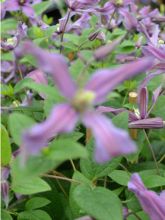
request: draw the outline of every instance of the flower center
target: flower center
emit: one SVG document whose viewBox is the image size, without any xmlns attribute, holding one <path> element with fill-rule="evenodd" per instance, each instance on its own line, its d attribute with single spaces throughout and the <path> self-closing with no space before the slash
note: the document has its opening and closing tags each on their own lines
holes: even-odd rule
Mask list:
<svg viewBox="0 0 165 220">
<path fill-rule="evenodd" d="M 86 90 L 79 90 L 74 97 L 71 103 L 74 108 L 79 112 L 83 112 L 87 109 L 91 107 L 96 96 L 94 92 Z"/>
<path fill-rule="evenodd" d="M 122 6 L 123 4 L 123 0 L 116 0 L 116 3 L 114 3 L 118 6 Z"/>
<path fill-rule="evenodd" d="M 19 4 L 22 5 L 24 5 L 26 1 L 27 0 L 19 0 Z"/>
</svg>

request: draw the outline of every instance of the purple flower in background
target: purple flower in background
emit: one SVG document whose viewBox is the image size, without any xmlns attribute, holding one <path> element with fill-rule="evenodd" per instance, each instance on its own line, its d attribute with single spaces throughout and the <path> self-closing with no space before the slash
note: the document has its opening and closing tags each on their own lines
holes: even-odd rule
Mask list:
<svg viewBox="0 0 165 220">
<path fill-rule="evenodd" d="M 34 15 L 34 11 L 31 4 L 31 0 L 7 0 L 3 3 L 2 8 L 2 10 L 6 12 L 7 11 L 17 11 L 21 10 L 27 17 L 33 18 L 35 14 Z"/>
<path fill-rule="evenodd" d="M 36 57 L 41 70 L 48 73 L 51 73 L 54 81 L 63 96 L 68 100 L 67 103 L 59 104 L 54 107 L 49 117 L 43 122 L 34 126 L 23 134 L 23 149 L 25 153 L 33 154 L 37 154 L 41 148 L 47 145 L 49 139 L 59 133 L 66 132 L 71 132 L 80 118 L 85 126 L 91 129 L 96 141 L 95 158 L 97 162 L 105 162 L 116 156 L 123 154 L 128 154 L 134 152 L 136 149 L 135 145 L 126 132 L 116 127 L 104 116 L 94 110 L 93 106 L 105 101 L 107 94 L 115 88 L 119 84 L 125 80 L 138 74 L 148 69 L 153 64 L 153 59 L 147 58 L 142 58 L 135 62 L 129 63 L 112 70 L 108 69 L 104 69 L 96 71 L 88 82 L 84 87 L 79 89 L 75 83 L 70 77 L 66 63 L 62 55 L 52 54 L 36 47 L 30 42 L 26 42 L 22 49 L 22 53 L 29 53 Z"/>
<path fill-rule="evenodd" d="M 97 4 L 97 2 L 98 4 L 100 0 L 66 0 L 66 2 L 69 8 L 73 11 L 81 9 L 87 9 Z"/>
<path fill-rule="evenodd" d="M 8 167 L 4 167 L 2 168 L 1 169 L 1 195 L 6 207 L 8 207 L 9 201 L 9 184 L 7 180 L 9 176 L 10 170 Z"/>
<path fill-rule="evenodd" d="M 164 220 L 165 214 L 165 191 L 164 191 L 159 195 L 161 196 L 157 195 L 154 191 L 151 191 L 146 188 L 145 187 L 140 177 L 137 173 L 134 173 L 131 178 L 131 179 L 128 184 L 128 189 L 133 192 L 134 192 L 140 203 L 143 209 L 149 216 L 151 220 Z"/>
<path fill-rule="evenodd" d="M 133 114 L 133 112 L 130 116 L 130 119 L 132 115 L 132 119 L 130 123 L 129 124 L 129 128 L 163 128 L 164 126 L 163 120 L 159 117 L 155 118 L 149 118 L 149 115 L 155 105 L 158 98 L 162 89 L 162 86 L 160 86 L 153 92 L 152 103 L 152 104 L 150 108 L 148 110 L 148 92 L 147 87 L 143 87 L 139 89 L 138 98 L 139 114 L 137 114 L 135 113 L 133 117 Z"/>
<path fill-rule="evenodd" d="M 154 107 L 159 96 L 161 92 L 162 88 L 162 86 L 160 86 L 153 92 L 152 103 L 152 104 L 149 109 L 148 106 L 148 91 L 146 87 L 144 82 L 144 87 L 142 87 L 139 89 L 138 98 L 138 109 L 135 109 L 134 112 L 130 111 L 127 110 L 123 108 L 117 109 L 111 107 L 99 106 L 97 109 L 98 112 L 102 113 L 106 113 L 110 112 L 116 115 L 126 111 L 128 111 L 129 115 L 129 122 L 128 127 L 131 128 L 152 129 L 150 128 L 162 128 L 164 127 L 164 123 L 162 119 L 163 118 L 158 117 L 154 118 L 150 118 L 149 115 Z"/>
</svg>

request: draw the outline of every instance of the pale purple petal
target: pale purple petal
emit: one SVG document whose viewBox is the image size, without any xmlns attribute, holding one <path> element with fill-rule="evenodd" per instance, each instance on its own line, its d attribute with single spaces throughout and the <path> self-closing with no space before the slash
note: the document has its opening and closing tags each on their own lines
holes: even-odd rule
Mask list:
<svg viewBox="0 0 165 220">
<path fill-rule="evenodd" d="M 71 132 L 74 128 L 78 119 L 78 115 L 75 111 L 70 105 L 66 104 L 60 104 L 56 106 L 55 106 L 52 111 L 48 118 L 43 122 L 39 124 L 34 125 L 33 127 L 25 132 L 24 131 L 23 140 L 23 153 L 32 154 L 37 154 L 40 150 L 41 148 L 46 146 L 48 144 L 48 140 L 59 133 L 64 133 Z"/>
<path fill-rule="evenodd" d="M 87 84 L 85 88 L 88 90 L 94 91 L 96 94 L 96 96 L 95 103 L 99 103 L 104 101 L 109 92 L 111 92 L 116 86 L 129 78 L 134 76 L 138 74 L 143 72 L 152 67 L 153 61 L 153 59 L 148 57 L 144 57 L 146 58 L 142 58 L 137 61 L 126 64 L 123 65 L 115 69 L 109 70 L 111 69 L 105 69 L 96 71 L 96 72 L 91 78 Z"/>
<path fill-rule="evenodd" d="M 140 203 L 144 211 L 149 215 L 151 220 L 164 220 L 165 214 L 165 204 L 164 200 L 153 191 L 147 190 L 144 185 L 140 177 L 136 172 L 135 174 L 133 174 L 129 183 L 128 184 L 128 189 L 133 192 L 134 192 Z"/>
<path fill-rule="evenodd" d="M 8 181 L 5 181 L 5 180 L 1 182 L 1 190 L 2 198 L 5 204 L 6 208 L 8 207 L 9 201 L 9 185 Z"/>
<path fill-rule="evenodd" d="M 30 5 L 24 5 L 22 8 L 23 13 L 28 17 L 30 18 L 34 18 L 35 14 L 34 10 L 33 9 Z"/>
<path fill-rule="evenodd" d="M 160 94 L 162 90 L 162 86 L 161 84 L 158 88 L 153 91 L 152 102 L 152 104 L 147 114 L 148 117 L 150 113 L 154 107 Z"/>
<path fill-rule="evenodd" d="M 95 159 L 98 163 L 102 163 L 106 162 L 110 160 L 114 157 L 125 154 L 129 154 L 132 153 L 136 151 L 136 147 L 134 143 L 130 138 L 128 134 L 128 133 L 121 129 L 117 128 L 112 124 L 110 120 L 103 115 L 102 115 L 97 112 L 86 112 L 83 117 L 83 123 L 84 123 L 86 127 L 91 129 L 96 141 L 95 155 Z"/>
<path fill-rule="evenodd" d="M 17 0 L 6 0 L 4 4 L 4 9 L 7 11 L 15 11 L 20 10 L 20 8 L 19 4 Z"/>
<path fill-rule="evenodd" d="M 163 118 L 158 117 L 156 118 L 150 118 L 134 121 L 130 122 L 129 124 L 129 128 L 134 128 L 149 129 L 155 129 L 162 128 L 164 127 L 164 123 L 162 119 Z"/>
<path fill-rule="evenodd" d="M 124 37 L 121 37 L 117 39 L 110 43 L 100 47 L 98 49 L 97 48 L 93 54 L 94 58 L 97 60 L 101 60 L 103 59 L 111 53 L 120 43 Z"/>
<path fill-rule="evenodd" d="M 97 108 L 97 112 L 102 113 L 113 113 L 115 115 L 119 114 L 125 111 L 128 111 L 126 109 L 122 108 L 118 108 L 118 109 L 111 107 L 104 106 L 100 106 Z"/>
<path fill-rule="evenodd" d="M 141 119 L 142 119 L 146 118 L 147 114 L 148 106 L 148 92 L 147 87 L 143 87 L 145 88 L 141 88 L 138 95 L 138 102 L 140 114 Z"/>
<path fill-rule="evenodd" d="M 157 72 L 152 73 L 146 76 L 146 77 L 141 83 L 139 87 L 139 90 L 144 87 L 146 87 L 146 86 L 149 82 L 151 80 L 155 77 L 161 74 L 165 74 L 161 71 L 157 71 Z"/>
<path fill-rule="evenodd" d="M 38 69 L 37 69 L 33 71 L 29 73 L 28 73 L 26 77 L 29 78 L 33 79 L 35 83 L 36 82 L 37 84 L 41 84 L 46 85 L 48 84 L 47 78 L 46 78 L 44 73 Z M 45 94 L 40 93 L 40 95 L 44 100 L 46 98 Z"/>
<path fill-rule="evenodd" d="M 58 87 L 61 93 L 66 97 L 70 99 L 71 98 L 74 96 L 76 90 L 76 86 L 69 73 L 67 65 L 65 60 L 63 56 L 58 54 L 50 53 L 40 48 L 36 47 L 33 43 L 29 42 L 26 42 L 23 47 L 21 53 L 22 51 L 22 54 L 26 52 L 26 53 L 31 54 L 37 59 L 39 68 L 43 71 L 51 74 L 57 87 Z"/>
<path fill-rule="evenodd" d="M 40 84 L 44 84 L 47 85 L 48 83 L 47 79 L 42 71 L 38 69 L 34 70 L 29 73 L 28 73 L 26 77 L 33 79 L 36 83 Z"/>
</svg>

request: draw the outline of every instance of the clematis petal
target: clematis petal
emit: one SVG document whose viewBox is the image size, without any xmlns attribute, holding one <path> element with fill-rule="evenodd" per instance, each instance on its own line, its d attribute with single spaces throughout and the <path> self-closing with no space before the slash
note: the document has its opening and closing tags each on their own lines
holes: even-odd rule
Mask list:
<svg viewBox="0 0 165 220">
<path fill-rule="evenodd" d="M 162 85 L 161 85 L 153 91 L 152 102 L 152 104 L 147 114 L 147 118 L 154 107 L 157 101 L 159 96 L 161 93 L 162 89 Z"/>
<path fill-rule="evenodd" d="M 30 18 L 34 18 L 35 14 L 34 10 L 33 9 L 33 8 L 28 5 L 24 5 L 22 8 L 23 13 L 28 17 Z"/>
<path fill-rule="evenodd" d="M 99 103 L 104 101 L 106 97 L 107 94 L 111 91 L 119 84 L 125 80 L 138 74 L 145 71 L 151 67 L 153 63 L 153 59 L 149 57 L 144 57 L 146 58 L 142 58 L 137 61 L 126 64 L 123 65 L 117 68 L 112 70 L 108 69 L 98 70 L 91 78 L 87 84 L 85 88 L 88 90 L 94 91 L 96 94 L 96 96 L 95 103 Z"/>
<path fill-rule="evenodd" d="M 7 0 L 2 4 L 4 5 L 4 9 L 7 11 L 15 11 L 20 10 L 20 8 L 19 4 L 17 0 L 11 0 L 13 1 L 9 0 Z"/>
<path fill-rule="evenodd" d="M 22 55 L 26 52 L 27 54 L 31 54 L 37 59 L 38 63 L 38 65 L 42 71 L 47 72 L 51 74 L 56 85 L 59 89 L 62 94 L 63 95 L 67 98 L 71 99 L 74 95 L 76 90 L 76 86 L 74 82 L 70 76 L 66 62 L 63 56 L 58 54 L 50 53 L 40 48 L 35 46 L 33 43 L 29 42 L 25 42 L 23 46 L 19 52 L 18 53 Z"/>
<path fill-rule="evenodd" d="M 29 73 L 28 73 L 26 77 L 33 79 L 36 83 L 40 84 L 44 84 L 47 85 L 48 83 L 48 82 L 43 72 L 38 69 L 34 70 Z"/>
<path fill-rule="evenodd" d="M 131 178 L 130 182 L 128 184 L 128 189 L 133 192 L 134 192 L 140 203 L 144 211 L 149 215 L 151 220 L 164 220 L 165 212 L 165 205 L 164 198 L 163 198 L 155 193 L 154 191 L 151 191 L 146 188 L 145 187 L 140 177 L 137 173 L 134 173 Z"/>
<path fill-rule="evenodd" d="M 91 129 L 93 134 L 95 138 L 96 144 L 95 155 L 95 159 L 98 163 L 102 163 L 106 162 L 114 157 L 125 154 L 129 154 L 134 152 L 136 151 L 136 147 L 134 143 L 130 138 L 128 134 L 123 130 L 115 127 L 108 118 L 105 117 L 105 116 L 93 111 L 94 112 L 86 112 L 83 117 L 83 122 L 85 126 Z"/>
<path fill-rule="evenodd" d="M 26 77 L 29 78 L 33 79 L 34 81 L 35 82 L 39 84 L 42 84 L 47 85 L 48 83 L 48 82 L 43 72 L 38 69 L 37 69 L 33 71 L 32 70 L 29 74 L 28 73 Z M 40 95 L 44 100 L 46 98 L 45 94 L 40 93 Z"/>
<path fill-rule="evenodd" d="M 146 129 L 163 128 L 165 126 L 163 121 L 162 118 L 158 117 L 156 118 L 150 118 L 134 121 L 130 122 L 129 124 L 129 128 L 137 128 Z"/>
<path fill-rule="evenodd" d="M 148 92 L 147 87 L 144 87 L 140 89 L 138 97 L 138 103 L 140 112 L 140 116 L 142 120 L 143 119 L 146 118 L 147 114 L 148 106 Z"/>
<path fill-rule="evenodd" d="M 43 147 L 47 145 L 49 139 L 56 135 L 58 133 L 65 132 L 63 133 L 71 132 L 74 128 L 78 119 L 78 115 L 70 105 L 66 104 L 60 104 L 56 106 L 55 106 L 52 111 L 49 117 L 43 122 L 39 124 L 34 125 L 32 128 L 24 132 L 23 139 L 23 149 L 22 149 L 24 154 L 37 154 L 40 150 Z"/>
</svg>

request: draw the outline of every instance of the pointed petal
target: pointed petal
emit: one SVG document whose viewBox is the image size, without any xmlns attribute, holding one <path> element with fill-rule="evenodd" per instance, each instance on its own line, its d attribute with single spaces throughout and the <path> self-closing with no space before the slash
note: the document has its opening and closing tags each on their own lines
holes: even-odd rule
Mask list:
<svg viewBox="0 0 165 220">
<path fill-rule="evenodd" d="M 33 9 L 33 8 L 28 5 L 24 5 L 22 8 L 23 13 L 28 17 L 30 18 L 34 18 L 35 14 L 34 10 Z"/>
<path fill-rule="evenodd" d="M 34 70 L 29 73 L 28 73 L 26 77 L 33 79 L 36 83 L 40 84 L 44 84 L 47 85 L 48 83 L 47 79 L 44 74 L 43 72 L 38 69 L 37 69 L 35 70 Z"/>
<path fill-rule="evenodd" d="M 140 114 L 141 119 L 142 119 L 146 118 L 147 114 L 148 106 L 148 92 L 147 87 L 143 87 L 145 88 L 141 88 L 140 92 L 139 90 L 138 98 L 138 102 Z"/>
<path fill-rule="evenodd" d="M 134 121 L 129 123 L 129 128 L 136 128 L 147 129 L 162 128 L 164 127 L 164 123 L 162 119 L 163 118 L 158 117 L 156 118 L 151 118 L 140 120 Z"/>
<path fill-rule="evenodd" d="M 49 139 L 58 134 L 59 133 L 64 133 L 71 132 L 74 128 L 78 119 L 78 115 L 77 114 L 71 106 L 67 104 L 61 104 L 54 107 L 49 117 L 43 122 L 39 124 L 34 125 L 33 127 L 25 132 L 23 136 L 23 149 L 24 153 L 31 154 L 36 154 L 39 152 L 41 148 L 47 145 Z"/>
<path fill-rule="evenodd" d="M 34 80 L 34 82 L 39 83 L 37 84 L 42 84 L 47 85 L 48 83 L 48 82 L 43 72 L 38 69 L 37 69 L 33 71 L 32 71 L 28 74 L 25 76 L 28 78 L 30 78 Z M 45 94 L 40 93 L 40 95 L 44 100 L 46 98 Z"/>
<path fill-rule="evenodd" d="M 112 124 L 110 120 L 103 115 L 100 114 L 96 112 L 86 112 L 83 118 L 83 122 L 86 126 L 87 127 L 91 129 L 93 134 L 95 138 L 96 144 L 95 155 L 95 159 L 98 163 L 102 163 L 106 162 L 114 157 L 125 154 L 129 154 L 134 152 L 136 151 L 136 147 L 134 143 L 130 138 L 128 134 L 124 130 L 117 128 Z"/>
<path fill-rule="evenodd" d="M 133 174 L 129 183 L 128 184 L 128 189 L 133 192 L 134 192 L 140 203 L 144 211 L 149 215 L 151 220 L 163 220 L 165 215 L 165 205 L 164 200 L 153 191 L 151 191 L 146 188 L 145 187 L 139 175 L 135 173 L 136 174 Z"/>
<path fill-rule="evenodd" d="M 95 103 L 99 103 L 104 101 L 108 93 L 114 89 L 114 88 L 125 80 L 138 74 L 145 71 L 151 67 L 153 63 L 153 59 L 148 57 L 140 59 L 137 61 L 126 64 L 123 65 L 115 69 L 109 70 L 111 69 L 108 69 L 98 70 L 91 78 L 87 84 L 85 88 L 88 90 L 94 91 L 96 94 L 96 96 Z"/>
<path fill-rule="evenodd" d="M 155 105 L 160 94 L 162 90 L 162 86 L 161 84 L 158 88 L 153 91 L 152 102 L 152 104 L 147 114 L 147 118 L 148 117 Z"/>
<path fill-rule="evenodd" d="M 97 112 L 102 113 L 113 113 L 115 115 L 119 114 L 125 111 L 128 111 L 126 109 L 122 108 L 118 108 L 118 109 L 111 107 L 104 106 L 100 106 L 97 108 Z"/>
<path fill-rule="evenodd" d="M 10 0 L 6 0 L 8 1 L 4 2 L 4 9 L 6 9 L 6 11 L 15 11 L 20 10 L 20 7 L 17 0 L 11 0 L 13 1 Z"/>
<path fill-rule="evenodd" d="M 23 46 L 20 52 L 22 56 L 24 53 L 31 54 L 37 59 L 39 68 L 43 71 L 51 74 L 56 85 L 64 96 L 68 98 L 72 98 L 74 96 L 76 89 L 75 83 L 73 81 L 69 73 L 67 65 L 65 60 L 63 56 L 58 54 L 50 53 L 40 48 L 36 47 L 33 43 L 29 42 L 26 42 Z"/>
<path fill-rule="evenodd" d="M 93 54 L 94 58 L 97 60 L 102 60 L 107 56 L 118 46 L 125 36 L 123 38 L 123 36 L 119 38 L 110 43 L 100 47 L 97 49 L 96 50 Z"/>
</svg>

